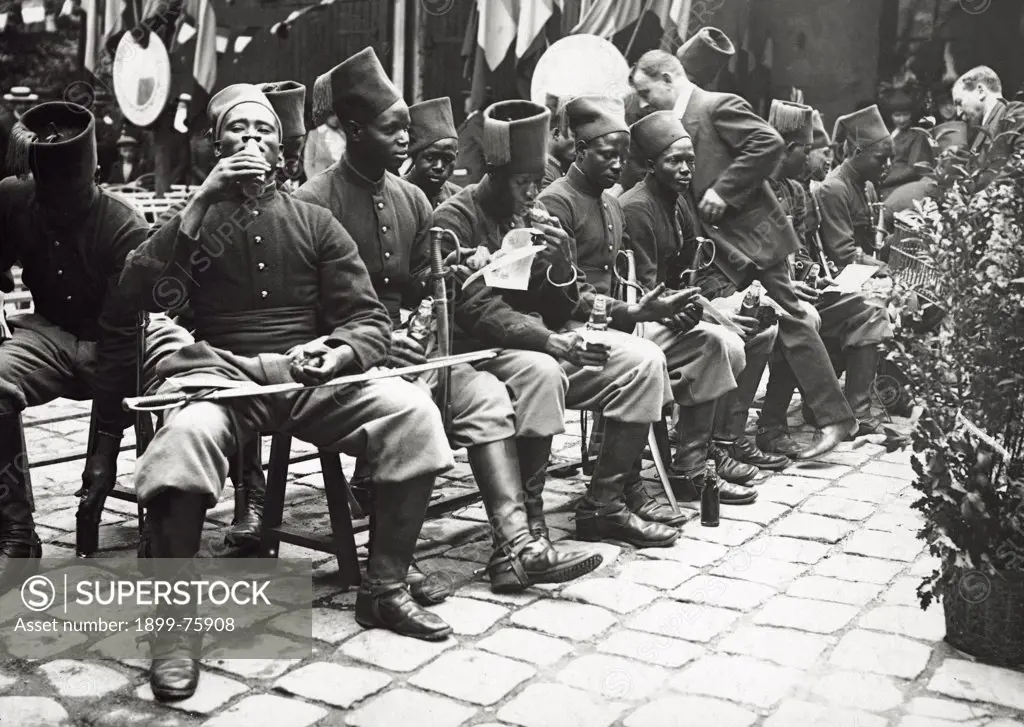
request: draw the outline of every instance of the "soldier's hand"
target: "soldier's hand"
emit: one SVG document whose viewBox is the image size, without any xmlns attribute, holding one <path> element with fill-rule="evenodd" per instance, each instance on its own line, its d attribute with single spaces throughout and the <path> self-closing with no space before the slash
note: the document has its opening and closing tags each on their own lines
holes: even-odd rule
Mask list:
<svg viewBox="0 0 1024 727">
<path fill-rule="evenodd" d="M 759 321 L 755 318 L 740 315 L 736 312 L 728 316 L 729 320 L 735 327 L 741 338 L 746 341 L 757 334 L 759 330 Z"/>
<path fill-rule="evenodd" d="M 591 366 L 602 367 L 607 363 L 611 349 L 607 345 L 598 343 L 587 343 L 581 335 L 577 333 L 567 332 L 551 334 L 545 347 L 547 353 L 558 360 L 568 362 L 579 367 Z"/>
<path fill-rule="evenodd" d="M 427 361 L 424 348 L 403 331 L 395 331 L 392 335 L 392 346 L 387 365 L 394 368 L 423 364 Z"/>
<path fill-rule="evenodd" d="M 538 258 L 551 266 L 560 279 L 569 277 L 574 265 L 570 239 L 567 233 L 558 225 L 556 220 L 554 224 L 535 222 L 531 226 L 542 233 L 545 250 L 538 252 Z"/>
<path fill-rule="evenodd" d="M 681 312 L 700 295 L 700 288 L 696 287 L 666 293 L 666 284 L 661 283 L 641 298 L 637 303 L 630 306 L 628 314 L 634 322 L 660 321 L 664 319 L 671 319 Z"/>
<path fill-rule="evenodd" d="M 268 179 L 273 172 L 271 167 L 262 156 L 243 149 L 243 150 L 231 156 L 221 158 L 204 181 L 197 194 L 210 203 L 221 201 L 225 199 L 236 191 L 239 184 L 252 180 L 262 174 Z"/>
<path fill-rule="evenodd" d="M 794 280 L 793 285 L 794 291 L 798 299 L 814 304 L 817 303 L 820 297 L 820 292 L 813 286 L 803 281 Z"/>
<path fill-rule="evenodd" d="M 322 338 L 292 349 L 287 354 L 290 361 L 290 372 L 294 380 L 304 385 L 314 385 L 323 383 L 342 374 L 355 360 L 355 355 L 351 346 L 345 345 L 334 347 L 328 346 Z"/>
</svg>

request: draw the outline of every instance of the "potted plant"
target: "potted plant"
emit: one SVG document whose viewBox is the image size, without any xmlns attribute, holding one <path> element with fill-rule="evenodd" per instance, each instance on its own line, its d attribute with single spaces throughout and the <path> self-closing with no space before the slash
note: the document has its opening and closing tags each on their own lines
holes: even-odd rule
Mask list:
<svg viewBox="0 0 1024 727">
<path fill-rule="evenodd" d="M 929 305 L 904 305 L 894 344 L 894 356 L 913 384 L 913 394 L 923 411 L 913 435 L 914 487 L 921 495 L 912 506 L 924 515 L 925 523 L 919 534 L 941 565 L 918 588 L 922 609 L 941 599 L 945 613 L 948 643 L 986 662 L 1012 666 L 1024 665 L 1024 240 L 1024 157 L 1018 153 L 1009 161 L 998 181 L 983 188 L 978 179 L 985 173 L 983 161 L 968 154 L 944 169 L 936 196 L 917 203 L 913 214 L 911 239 L 893 251 L 891 262 L 896 280 L 914 279 Z M 920 296 L 909 295 L 902 302 L 921 300 Z M 917 275 L 900 275 L 909 268 Z"/>
</svg>

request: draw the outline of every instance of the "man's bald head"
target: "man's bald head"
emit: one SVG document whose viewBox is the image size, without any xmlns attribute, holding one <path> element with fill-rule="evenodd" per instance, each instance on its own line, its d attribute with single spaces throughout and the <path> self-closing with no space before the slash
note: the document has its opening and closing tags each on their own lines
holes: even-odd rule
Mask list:
<svg viewBox="0 0 1024 727">
<path fill-rule="evenodd" d="M 660 50 L 652 50 L 642 55 L 631 72 L 629 79 L 639 101 L 640 109 L 671 110 L 684 90 L 690 83 L 680 61 L 673 54 Z"/>
</svg>

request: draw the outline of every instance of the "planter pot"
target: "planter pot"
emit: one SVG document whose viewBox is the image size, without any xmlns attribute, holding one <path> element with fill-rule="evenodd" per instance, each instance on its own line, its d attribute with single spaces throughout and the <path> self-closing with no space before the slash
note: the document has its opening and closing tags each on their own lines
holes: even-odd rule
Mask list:
<svg viewBox="0 0 1024 727">
<path fill-rule="evenodd" d="M 998 571 L 992 575 L 976 571 L 957 570 L 942 597 L 946 626 L 946 641 L 956 648 L 975 657 L 984 662 L 1001 666 L 1018 667 L 1024 665 L 1024 571 Z"/>
</svg>

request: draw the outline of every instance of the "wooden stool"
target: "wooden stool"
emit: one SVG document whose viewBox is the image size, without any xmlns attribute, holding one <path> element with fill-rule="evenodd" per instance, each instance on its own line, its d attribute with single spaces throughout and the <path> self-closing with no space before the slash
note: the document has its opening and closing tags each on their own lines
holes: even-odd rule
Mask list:
<svg viewBox="0 0 1024 727">
<path fill-rule="evenodd" d="M 331 538 L 314 537 L 283 525 L 284 504 L 291 447 L 291 435 L 273 433 L 263 515 L 263 526 L 261 536 L 260 557 L 277 558 L 281 542 L 336 555 L 342 582 L 346 588 L 360 585 L 361 579 L 347 490 L 347 481 L 341 466 L 340 454 L 320 450 L 319 455 L 332 531 Z"/>
</svg>

